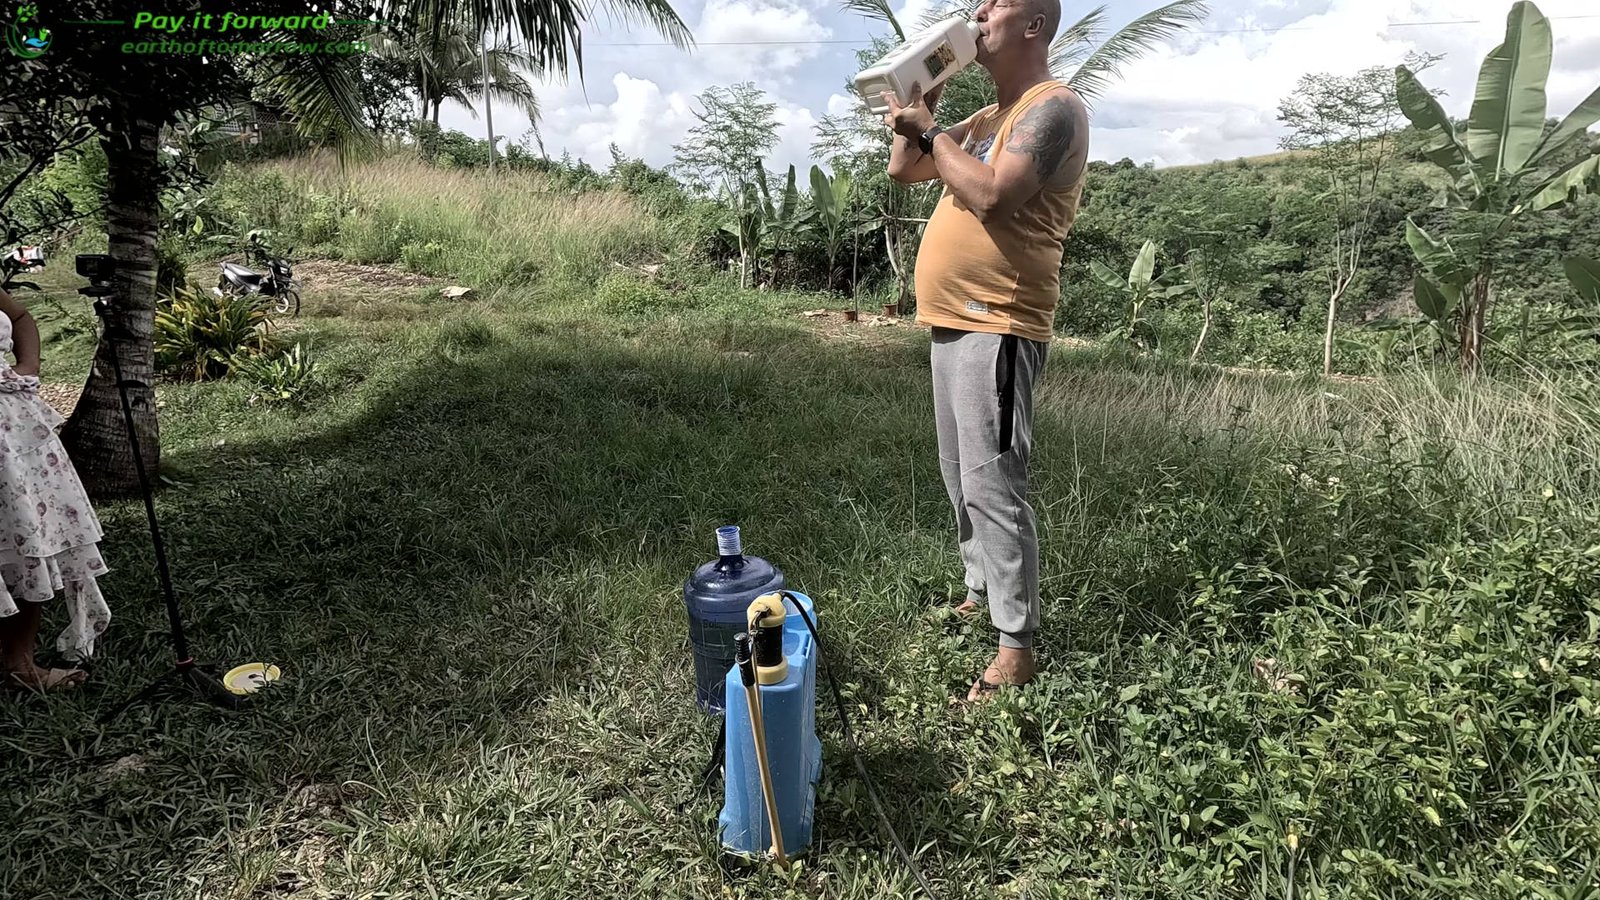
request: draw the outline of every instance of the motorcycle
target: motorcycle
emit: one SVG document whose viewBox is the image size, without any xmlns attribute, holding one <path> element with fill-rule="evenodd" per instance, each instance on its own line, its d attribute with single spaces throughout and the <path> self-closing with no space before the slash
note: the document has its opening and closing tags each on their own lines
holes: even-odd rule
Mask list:
<svg viewBox="0 0 1600 900">
<path fill-rule="evenodd" d="M 45 266 L 46 260 L 43 248 L 36 246 L 21 246 L 0 258 L 0 288 L 9 291 L 15 288 L 27 288 L 37 292 L 41 291 L 39 285 L 30 281 L 15 281 L 17 275 L 41 269 Z"/>
<path fill-rule="evenodd" d="M 247 258 L 260 259 L 266 263 L 267 272 L 263 274 L 247 266 L 224 261 L 218 283 L 212 292 L 219 296 L 244 296 L 257 295 L 275 299 L 273 310 L 280 314 L 297 315 L 300 309 L 299 282 L 295 281 L 288 258 L 293 252 L 293 248 L 284 256 L 272 256 L 254 238 L 246 249 Z"/>
</svg>

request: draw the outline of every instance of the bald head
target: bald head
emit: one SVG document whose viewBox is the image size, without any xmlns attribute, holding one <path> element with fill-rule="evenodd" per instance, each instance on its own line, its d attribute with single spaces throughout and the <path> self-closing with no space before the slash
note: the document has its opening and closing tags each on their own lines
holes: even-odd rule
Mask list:
<svg viewBox="0 0 1600 900">
<path fill-rule="evenodd" d="M 1062 12 L 1059 0 L 1028 0 L 1029 17 L 1044 16 L 1044 22 L 1041 34 L 1047 44 L 1054 41 L 1059 28 Z"/>
</svg>

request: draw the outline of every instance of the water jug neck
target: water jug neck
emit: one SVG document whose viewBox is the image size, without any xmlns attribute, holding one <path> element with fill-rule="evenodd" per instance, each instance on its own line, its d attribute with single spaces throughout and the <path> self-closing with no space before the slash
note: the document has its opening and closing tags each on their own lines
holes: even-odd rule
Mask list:
<svg viewBox="0 0 1600 900">
<path fill-rule="evenodd" d="M 738 526 L 722 526 L 717 529 L 717 538 L 719 559 L 716 567 L 718 571 L 734 571 L 744 567 L 745 559 L 742 554 L 742 548 L 739 530 Z"/>
</svg>

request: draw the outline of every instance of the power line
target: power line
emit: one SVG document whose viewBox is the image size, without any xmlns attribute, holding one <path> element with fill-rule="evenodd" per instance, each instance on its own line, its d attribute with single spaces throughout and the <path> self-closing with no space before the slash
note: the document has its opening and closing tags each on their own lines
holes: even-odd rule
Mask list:
<svg viewBox="0 0 1600 900">
<path fill-rule="evenodd" d="M 716 46 L 810 46 L 833 45 L 868 46 L 874 42 L 870 39 L 854 40 L 784 40 L 695 42 L 695 47 Z M 1284 26 L 1276 28 L 1252 28 L 1195 30 L 1183 32 L 1190 34 L 1224 34 L 1257 33 L 1272 34 L 1289 31 L 1315 31 L 1320 29 L 1312 27 Z M 1437 21 L 1387 23 L 1384 28 L 1428 27 L 1486 23 L 1491 20 L 1443 20 Z M 669 41 L 653 42 L 614 42 L 585 44 L 585 49 L 596 47 L 630 48 L 660 46 L 677 46 Z M 1600 14 L 1546 16 L 1551 20 L 1583 20 L 1600 19 Z"/>
</svg>

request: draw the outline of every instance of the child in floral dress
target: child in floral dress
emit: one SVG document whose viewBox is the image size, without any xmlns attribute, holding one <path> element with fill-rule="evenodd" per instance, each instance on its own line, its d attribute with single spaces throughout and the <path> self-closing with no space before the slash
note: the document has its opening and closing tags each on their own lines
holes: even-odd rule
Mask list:
<svg viewBox="0 0 1600 900">
<path fill-rule="evenodd" d="M 39 395 L 40 339 L 36 323 L 21 302 L 0 288 L 0 394 L 0 582 L 0 681 L 35 690 L 53 690 L 81 685 L 87 676 L 81 669 L 46 669 L 37 665 L 34 654 L 44 605 L 60 593 L 66 602 L 67 625 L 56 639 L 56 650 L 74 663 L 93 655 L 95 639 L 104 632 L 112 616 L 96 581 L 107 569 L 97 547 L 102 535 L 100 523 L 55 430 L 64 420 Z M 7 354 L 15 354 L 16 365 L 7 363 Z"/>
</svg>

